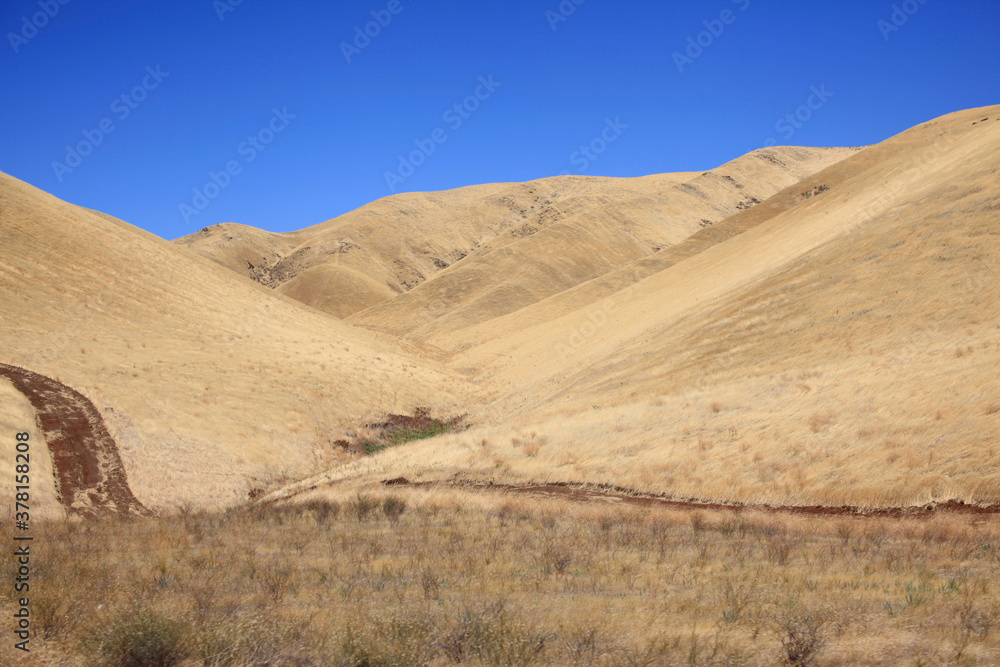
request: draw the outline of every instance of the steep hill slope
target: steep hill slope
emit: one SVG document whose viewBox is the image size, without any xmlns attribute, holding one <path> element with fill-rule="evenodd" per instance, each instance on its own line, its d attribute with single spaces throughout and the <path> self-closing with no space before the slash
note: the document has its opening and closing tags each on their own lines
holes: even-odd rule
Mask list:
<svg viewBox="0 0 1000 667">
<path fill-rule="evenodd" d="M 716 223 L 739 210 L 750 208 L 784 187 L 848 155 L 852 149 L 780 148 L 756 151 L 682 183 L 671 183 L 659 175 L 632 179 L 602 179 L 596 183 L 579 176 L 537 182 L 560 188 L 551 195 L 551 215 L 531 220 L 482 247 L 471 257 L 438 273 L 406 293 L 350 316 L 352 322 L 420 340 L 502 316 L 660 250 L 682 242 L 696 231 Z"/>
<path fill-rule="evenodd" d="M 131 488 L 140 502 L 153 509 L 178 503 L 221 504 L 245 496 L 250 488 L 283 476 L 298 476 L 329 464 L 342 454 L 333 441 L 381 409 L 407 413 L 418 406 L 457 414 L 457 394 L 466 405 L 473 393 L 460 381 L 411 349 L 383 336 L 340 323 L 177 246 L 113 218 L 71 205 L 0 173 L 0 361 L 46 375 L 81 393 L 98 408 L 118 445 Z"/>
<path fill-rule="evenodd" d="M 968 502 L 1000 502 L 1000 289 L 1000 106 L 958 112 L 908 130 L 835 166 L 845 170 L 831 187 L 782 210 L 765 221 L 641 279 L 628 289 L 524 329 L 513 327 L 493 339 L 461 350 L 451 364 L 473 370 L 495 396 L 490 411 L 475 415 L 482 428 L 386 454 L 331 472 L 328 480 L 367 474 L 372 479 L 405 475 L 411 479 L 467 478 L 512 483 L 555 481 L 606 483 L 683 498 L 785 504 L 895 506 L 958 498 Z"/>
<path fill-rule="evenodd" d="M 331 314 L 389 332 L 422 337 L 416 327 L 449 328 L 509 311 L 674 243 L 741 208 L 750 207 L 777 190 L 849 154 L 845 149 L 799 149 L 777 148 L 735 160 L 711 172 L 666 174 L 633 179 L 558 177 L 525 183 L 477 185 L 439 193 L 410 193 L 385 198 L 327 222 L 297 232 L 274 234 L 236 224 L 217 225 L 175 241 L 282 293 Z M 495 280 L 500 270 L 507 280 Z"/>
<path fill-rule="evenodd" d="M 613 309 L 616 303 L 628 295 L 633 285 L 650 276 L 738 235 L 811 198 L 824 192 L 864 169 L 873 162 L 874 152 L 866 152 L 864 156 L 845 159 L 785 188 L 760 204 L 737 212 L 718 223 L 703 228 L 676 244 L 634 261 L 506 315 L 463 328 L 432 335 L 428 339 L 441 348 L 454 350 L 484 343 L 488 340 L 504 336 L 505 332 L 520 330 L 552 320 L 612 296 L 613 300 L 604 303 L 605 309 Z M 590 317 L 599 320 L 606 319 L 606 310 Z"/>
</svg>

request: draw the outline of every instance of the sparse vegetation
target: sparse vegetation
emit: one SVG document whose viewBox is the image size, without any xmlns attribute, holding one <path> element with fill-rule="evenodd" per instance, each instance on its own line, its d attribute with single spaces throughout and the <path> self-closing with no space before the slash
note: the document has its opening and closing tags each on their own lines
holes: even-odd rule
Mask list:
<svg viewBox="0 0 1000 667">
<path fill-rule="evenodd" d="M 461 418 L 453 418 L 445 420 L 429 417 L 426 412 L 418 409 L 412 417 L 397 415 L 389 415 L 386 421 L 377 424 L 369 425 L 373 435 L 370 439 L 363 439 L 359 445 L 366 455 L 372 455 L 388 448 L 412 441 L 435 437 L 455 430 L 461 423 Z"/>
<path fill-rule="evenodd" d="M 296 505 L 253 506 L 227 511 L 124 521 L 40 523 L 35 538 L 47 547 L 31 592 L 57 591 L 62 601 L 49 619 L 72 612 L 48 634 L 36 634 L 32 653 L 40 660 L 70 665 L 346 665 L 477 664 L 485 665 L 830 664 L 996 663 L 1000 658 L 1000 522 L 960 516 L 898 520 L 775 516 L 755 512 L 681 511 L 580 504 L 490 494 L 410 489 L 388 493 L 366 490 L 343 496 L 315 497 Z M 13 607 L 13 591 L 7 587 L 0 595 L 3 614 Z M 12 559 L 2 559 L 0 576 L 11 578 Z M 3 645 L 0 661 L 10 664 L 10 645 Z M 0 539 L 11 539 L 6 525 Z"/>
<path fill-rule="evenodd" d="M 415 440 L 419 440 L 434 437 L 448 432 L 456 426 L 458 420 L 452 419 L 444 421 L 437 419 L 432 419 L 430 425 L 422 428 L 405 428 L 385 434 L 388 446 L 396 445 Z"/>
</svg>

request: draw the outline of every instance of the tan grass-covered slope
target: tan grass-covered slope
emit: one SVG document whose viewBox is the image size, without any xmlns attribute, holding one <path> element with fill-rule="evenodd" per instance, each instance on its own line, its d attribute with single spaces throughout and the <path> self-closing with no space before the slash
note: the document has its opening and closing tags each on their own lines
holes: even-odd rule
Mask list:
<svg viewBox="0 0 1000 667">
<path fill-rule="evenodd" d="M 202 505 L 226 504 L 246 497 L 249 489 L 279 478 L 296 478 L 331 465 L 341 453 L 332 442 L 373 414 L 389 410 L 408 412 L 418 406 L 453 413 L 458 395 L 467 404 L 470 392 L 452 374 L 385 336 L 349 326 L 287 298 L 169 242 L 110 217 L 73 206 L 5 174 L 0 174 L 0 362 L 21 366 L 68 384 L 94 402 L 117 440 L 132 489 L 140 501 L 153 510 L 186 502 Z M 5 402 L 2 422 L 9 427 L 27 412 L 22 403 L 6 404 L 14 388 L 0 385 Z"/>
<path fill-rule="evenodd" d="M 332 480 L 365 473 L 374 479 L 404 474 L 413 479 L 450 479 L 453 475 L 499 482 L 554 481 L 606 483 L 683 498 L 744 502 L 878 506 L 918 504 L 954 498 L 972 502 L 1000 503 L 1000 106 L 942 116 L 858 153 L 758 207 L 773 214 L 738 233 L 629 280 L 610 281 L 576 304 L 558 303 L 555 318 L 536 312 L 519 327 L 502 317 L 488 336 L 453 337 L 453 367 L 471 370 L 494 398 L 489 410 L 474 416 L 482 426 L 472 432 L 394 450 L 329 473 Z"/>
<path fill-rule="evenodd" d="M 238 501 L 255 487 L 306 477 L 283 494 L 343 479 L 365 484 L 403 475 L 412 480 L 598 483 L 680 498 L 749 503 L 903 506 L 956 498 L 986 504 L 1000 500 L 1000 106 L 950 113 L 865 149 L 772 148 L 749 154 L 710 172 L 627 179 L 561 178 L 393 196 L 299 233 L 274 234 L 235 224 L 220 225 L 171 243 L 105 215 L 68 204 L 0 173 L 0 362 L 22 366 L 70 385 L 95 403 L 119 446 L 135 497 L 153 510 L 183 503 L 218 505 Z M 409 413 L 419 406 L 445 417 L 466 414 L 470 429 L 352 459 L 333 442 L 384 412 Z M 0 382 L 0 424 L 17 430 L 33 411 L 12 387 Z"/>
<path fill-rule="evenodd" d="M 570 176 L 520 183 L 479 185 L 444 192 L 403 194 L 382 199 L 327 222 L 295 232 L 276 234 L 229 223 L 213 226 L 176 242 L 324 312 L 391 333 L 425 338 L 431 330 L 448 330 L 507 313 L 674 243 L 740 209 L 750 207 L 780 189 L 848 155 L 851 149 L 775 148 L 758 151 L 705 173 L 664 174 L 632 179 Z"/>
<path fill-rule="evenodd" d="M 479 250 L 476 255 L 442 271 L 404 294 L 352 315 L 349 321 L 413 338 L 427 339 L 510 313 L 643 257 L 679 243 L 697 231 L 718 222 L 738 211 L 752 207 L 784 187 L 850 154 L 853 149 L 823 149 L 783 147 L 752 152 L 714 169 L 678 183 L 661 175 L 630 179 L 592 179 L 581 177 L 561 177 L 538 182 L 552 189 L 550 215 L 529 221 Z"/>
</svg>

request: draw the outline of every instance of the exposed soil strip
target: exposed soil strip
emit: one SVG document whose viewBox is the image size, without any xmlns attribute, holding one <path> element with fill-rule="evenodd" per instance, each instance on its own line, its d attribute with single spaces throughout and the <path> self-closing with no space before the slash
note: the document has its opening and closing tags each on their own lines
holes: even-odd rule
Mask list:
<svg viewBox="0 0 1000 667">
<path fill-rule="evenodd" d="M 1000 505 L 983 506 L 966 504 L 958 499 L 912 507 L 868 508 L 845 506 L 788 506 L 761 504 L 731 504 L 672 499 L 668 497 L 641 493 L 611 485 L 573 485 L 566 483 L 532 484 L 517 485 L 507 484 L 493 484 L 469 481 L 441 481 L 411 482 L 405 476 L 382 481 L 382 485 L 419 487 L 446 486 L 483 491 L 495 491 L 562 499 L 578 502 L 595 502 L 618 503 L 648 507 L 664 507 L 682 510 L 721 510 L 737 512 L 751 510 L 774 513 L 820 516 L 840 516 L 910 518 L 928 518 L 944 513 L 974 515 L 1000 514 Z"/>
<path fill-rule="evenodd" d="M 27 397 L 35 410 L 37 422 L 42 431 L 52 457 L 57 495 L 60 501 L 71 513 L 90 518 L 112 515 L 152 515 L 151 511 L 144 507 L 132 494 L 116 443 L 108 431 L 99 412 L 90 400 L 75 390 L 48 377 L 14 366 L 0 364 L 0 375 L 11 380 L 17 390 Z"/>
</svg>

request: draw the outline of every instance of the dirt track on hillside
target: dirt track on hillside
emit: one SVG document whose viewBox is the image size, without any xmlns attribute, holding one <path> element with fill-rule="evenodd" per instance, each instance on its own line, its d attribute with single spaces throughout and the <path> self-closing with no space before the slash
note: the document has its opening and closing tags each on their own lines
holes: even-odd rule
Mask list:
<svg viewBox="0 0 1000 667">
<path fill-rule="evenodd" d="M 112 515 L 152 515 L 151 511 L 142 505 L 132 494 L 116 443 L 108 431 L 99 412 L 90 400 L 75 390 L 52 379 L 16 366 L 0 364 L 0 375 L 11 380 L 15 387 L 30 401 L 36 412 L 36 417 L 52 457 L 58 498 L 70 513 L 90 518 Z"/>
<path fill-rule="evenodd" d="M 608 485 L 572 485 L 564 483 L 512 485 L 464 481 L 436 482 L 412 482 L 403 477 L 383 481 L 382 485 L 417 487 L 445 486 L 479 491 L 521 494 L 589 503 L 601 502 L 646 507 L 661 507 L 682 510 L 709 510 L 738 512 L 751 510 L 772 513 L 814 516 L 837 516 L 911 518 L 929 518 L 943 514 L 991 515 L 1000 513 L 1000 505 L 985 506 L 966 504 L 962 501 L 954 500 L 911 507 L 879 508 L 866 508 L 846 506 L 786 506 L 762 504 L 730 504 L 671 499 L 663 496 L 641 494 L 625 488 Z"/>
</svg>

